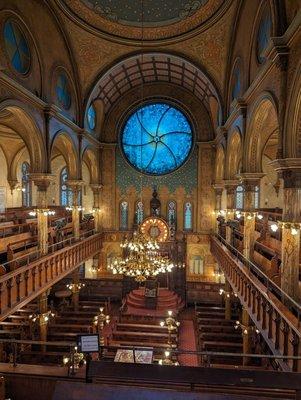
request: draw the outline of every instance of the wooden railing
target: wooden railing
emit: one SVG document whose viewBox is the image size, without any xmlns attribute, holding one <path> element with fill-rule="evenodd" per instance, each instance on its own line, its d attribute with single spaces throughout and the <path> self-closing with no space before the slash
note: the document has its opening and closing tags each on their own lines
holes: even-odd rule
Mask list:
<svg viewBox="0 0 301 400">
<path fill-rule="evenodd" d="M 285 294 L 272 282 L 262 274 L 257 276 L 252 271 L 250 265 L 246 265 L 236 256 L 216 237 L 211 236 L 211 251 L 223 271 L 233 290 L 237 295 L 272 351 L 274 355 L 293 356 L 298 356 L 300 353 L 300 341 L 301 337 L 300 322 L 300 306 L 291 299 Z M 301 371 L 301 362 L 295 360 L 291 362 L 280 362 L 282 370 Z M 273 293 L 273 289 L 278 289 L 278 291 Z M 262 277 L 267 280 L 259 279 Z M 279 289 L 280 293 L 281 298 L 279 298 Z"/>
<path fill-rule="evenodd" d="M 0 320 L 4 319 L 9 315 L 29 302 L 49 288 L 58 281 L 71 272 L 83 262 L 87 259 L 92 257 L 100 251 L 102 246 L 102 234 L 95 234 L 72 244 L 68 247 L 59 250 L 17 269 L 16 271 L 6 274 L 0 278 Z"/>
</svg>

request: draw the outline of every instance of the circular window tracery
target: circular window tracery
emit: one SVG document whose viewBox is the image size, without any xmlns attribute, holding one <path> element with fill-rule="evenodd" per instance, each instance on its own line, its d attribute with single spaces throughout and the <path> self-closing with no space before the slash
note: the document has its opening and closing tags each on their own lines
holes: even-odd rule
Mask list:
<svg viewBox="0 0 301 400">
<path fill-rule="evenodd" d="M 152 103 L 138 108 L 129 116 L 123 128 L 121 136 L 121 146 L 124 154 L 130 164 L 140 171 L 146 174 L 157 175 L 161 175 L 169 173 L 180 167 L 187 159 L 192 149 L 193 143 L 193 136 L 191 126 L 187 118 L 182 111 L 166 103 Z"/>
<path fill-rule="evenodd" d="M 5 24 L 3 33 L 5 46 L 10 62 L 14 69 L 19 73 L 24 75 L 29 71 L 30 65 L 30 52 L 29 47 L 27 41 L 18 24 L 11 20 L 8 20 Z"/>
</svg>

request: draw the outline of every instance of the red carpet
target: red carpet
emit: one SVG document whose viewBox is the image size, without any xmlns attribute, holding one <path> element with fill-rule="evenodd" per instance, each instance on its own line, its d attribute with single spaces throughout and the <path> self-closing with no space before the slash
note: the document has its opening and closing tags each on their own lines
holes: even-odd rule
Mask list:
<svg viewBox="0 0 301 400">
<path fill-rule="evenodd" d="M 179 333 L 179 350 L 197 351 L 193 321 L 186 320 L 182 320 L 181 323 Z M 178 357 L 179 364 L 185 366 L 194 366 L 192 367 L 198 366 L 198 359 L 197 355 L 184 354 L 180 354 Z"/>
</svg>

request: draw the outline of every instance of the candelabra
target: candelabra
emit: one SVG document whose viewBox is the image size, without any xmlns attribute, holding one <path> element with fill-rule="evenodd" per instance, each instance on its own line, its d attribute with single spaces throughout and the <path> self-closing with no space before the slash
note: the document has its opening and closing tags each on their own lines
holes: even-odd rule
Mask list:
<svg viewBox="0 0 301 400">
<path fill-rule="evenodd" d="M 42 209 L 36 209 L 34 210 L 29 212 L 29 215 L 33 217 L 36 217 L 38 213 L 42 213 L 45 216 L 51 216 L 55 215 L 55 211 L 54 210 Z"/>
<path fill-rule="evenodd" d="M 84 286 L 85 288 L 85 284 L 83 283 L 71 283 L 66 285 L 67 289 L 69 289 L 72 293 L 76 293 L 80 291 Z"/>
<path fill-rule="evenodd" d="M 85 357 L 83 353 L 78 352 L 78 348 L 79 347 L 75 346 L 73 352 L 72 350 L 70 356 L 64 356 L 63 359 L 63 364 L 66 366 L 68 366 L 68 374 L 71 369 L 71 374 L 73 375 L 75 374 L 75 370 L 80 368 L 80 367 L 86 363 L 85 359 L 83 358 Z"/>
<path fill-rule="evenodd" d="M 105 324 L 109 324 L 110 322 L 110 316 L 104 314 L 104 308 L 102 307 L 100 307 L 100 314 L 94 317 L 93 324 L 97 327 L 99 336 L 99 340 L 100 346 L 104 346 L 105 344 L 103 333 L 103 331 Z"/>
<path fill-rule="evenodd" d="M 80 206 L 67 206 L 65 207 L 66 211 L 71 211 L 75 210 L 80 211 L 84 211 L 85 209 L 84 207 Z"/>
<path fill-rule="evenodd" d="M 164 352 L 165 358 L 163 359 L 159 359 L 158 363 L 161 365 L 178 366 L 179 366 L 179 362 L 173 362 L 170 357 L 170 351 L 166 351 Z"/>
<path fill-rule="evenodd" d="M 40 324 L 47 324 L 51 318 L 55 317 L 55 313 L 54 313 L 50 310 L 44 313 L 37 313 L 29 315 L 29 320 L 33 322 L 34 323 L 38 321 L 39 321 Z"/>
<path fill-rule="evenodd" d="M 166 317 L 165 321 L 161 321 L 160 324 L 161 327 L 166 326 L 168 331 L 168 347 L 171 349 L 173 346 L 172 338 L 172 334 L 177 332 L 179 325 L 180 327 L 180 322 L 175 319 L 172 315 L 173 315 L 173 312 L 170 310 L 169 309 L 167 319 Z"/>
<path fill-rule="evenodd" d="M 237 293 L 236 293 L 229 291 L 229 292 L 221 288 L 220 290 L 219 288 L 219 293 L 221 296 L 225 296 L 225 298 L 229 298 L 233 297 L 237 298 L 238 297 Z"/>
<path fill-rule="evenodd" d="M 255 326 L 247 326 L 243 324 L 239 321 L 237 320 L 234 326 L 235 329 L 241 329 L 243 335 L 247 335 L 256 333 L 257 334 L 261 333 L 260 332 Z"/>
</svg>

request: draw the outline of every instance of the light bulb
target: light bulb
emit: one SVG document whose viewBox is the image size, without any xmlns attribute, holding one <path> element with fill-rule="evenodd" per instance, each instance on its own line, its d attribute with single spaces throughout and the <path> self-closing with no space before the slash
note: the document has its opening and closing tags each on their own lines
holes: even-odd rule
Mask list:
<svg viewBox="0 0 301 400">
<path fill-rule="evenodd" d="M 298 229 L 294 228 L 291 229 L 291 234 L 293 235 L 297 235 L 298 233 Z"/>
<path fill-rule="evenodd" d="M 262 218 L 263 220 L 263 215 L 262 214 L 258 214 L 257 217 L 257 218 L 261 220 Z"/>
<path fill-rule="evenodd" d="M 274 233 L 275 232 L 278 230 L 278 225 L 275 223 L 271 225 L 271 229 Z"/>
</svg>

